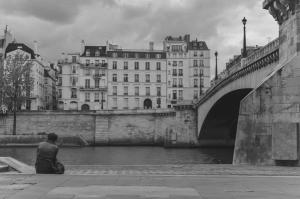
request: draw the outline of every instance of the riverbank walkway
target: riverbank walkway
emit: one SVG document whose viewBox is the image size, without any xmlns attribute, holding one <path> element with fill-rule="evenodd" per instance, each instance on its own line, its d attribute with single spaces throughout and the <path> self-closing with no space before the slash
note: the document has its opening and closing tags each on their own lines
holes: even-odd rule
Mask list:
<svg viewBox="0 0 300 199">
<path fill-rule="evenodd" d="M 257 167 L 243 166 L 221 165 L 208 165 L 144 165 L 128 166 L 124 165 L 114 166 L 110 165 L 86 166 L 67 166 L 68 169 L 64 175 L 45 175 L 21 174 L 14 172 L 10 172 L 0 175 L 0 199 L 109 199 L 216 199 L 241 199 L 245 198 L 266 199 L 293 199 L 300 198 L 300 167 Z"/>
</svg>

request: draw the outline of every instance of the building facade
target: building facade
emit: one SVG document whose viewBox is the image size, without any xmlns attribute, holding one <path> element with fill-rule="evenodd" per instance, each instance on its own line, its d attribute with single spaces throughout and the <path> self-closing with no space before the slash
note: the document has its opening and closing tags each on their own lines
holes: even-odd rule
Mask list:
<svg viewBox="0 0 300 199">
<path fill-rule="evenodd" d="M 151 109 L 170 108 L 176 104 L 192 103 L 195 100 L 210 86 L 210 52 L 205 42 L 201 41 L 190 41 L 188 34 L 183 38 L 167 37 L 164 42 L 164 46 L 163 50 L 155 50 L 153 41 L 149 43 L 149 48 L 140 50 L 128 49 L 122 49 L 117 46 L 108 43 L 104 46 L 91 46 L 85 45 L 84 41 L 81 42 L 81 51 L 78 53 L 63 54 L 58 63 L 59 70 L 58 81 L 58 108 L 61 110 L 99 110 L 122 109 Z"/>
<path fill-rule="evenodd" d="M 43 58 L 34 50 L 23 43 L 12 42 L 8 44 L 5 50 L 5 60 L 12 59 L 14 58 L 16 54 L 22 55 L 24 59 L 28 60 L 32 63 L 30 74 L 33 80 L 33 84 L 30 93 L 30 99 L 26 101 L 27 102 L 22 105 L 21 109 L 32 110 L 47 110 L 45 109 L 52 110 L 56 105 L 56 101 L 52 100 L 56 98 L 56 92 L 54 92 L 56 85 L 55 68 L 53 65 L 51 68 L 50 63 L 43 60 Z M 51 89 L 47 86 L 50 85 Z"/>
<path fill-rule="evenodd" d="M 175 37 L 170 36 L 166 37 L 163 44 L 167 57 L 167 99 L 168 107 L 172 107 L 172 105 L 179 104 L 187 104 L 191 103 L 196 100 L 209 88 L 210 84 L 210 51 L 204 41 L 198 41 L 196 40 L 190 41 L 190 35 L 183 36 Z"/>
</svg>

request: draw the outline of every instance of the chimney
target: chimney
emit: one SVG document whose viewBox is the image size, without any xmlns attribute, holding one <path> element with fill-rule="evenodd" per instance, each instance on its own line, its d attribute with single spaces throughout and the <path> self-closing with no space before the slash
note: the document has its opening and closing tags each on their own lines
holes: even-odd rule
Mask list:
<svg viewBox="0 0 300 199">
<path fill-rule="evenodd" d="M 85 41 L 83 39 L 81 42 L 81 49 L 80 54 L 82 55 L 84 52 L 85 45 Z"/>
<path fill-rule="evenodd" d="M 38 51 L 38 42 L 36 41 L 34 41 L 34 54 L 38 55 L 39 54 Z"/>
<path fill-rule="evenodd" d="M 152 51 L 154 50 L 154 42 L 152 41 L 150 42 L 149 43 L 149 50 Z"/>
</svg>

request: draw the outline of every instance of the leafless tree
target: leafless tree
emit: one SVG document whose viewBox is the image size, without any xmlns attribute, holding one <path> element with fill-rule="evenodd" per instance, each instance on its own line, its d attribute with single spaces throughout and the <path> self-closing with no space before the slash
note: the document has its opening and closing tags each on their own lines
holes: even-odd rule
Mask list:
<svg viewBox="0 0 300 199">
<path fill-rule="evenodd" d="M 0 86 L 2 89 L 3 100 L 2 104 L 6 105 L 9 111 L 13 112 L 13 135 L 16 135 L 16 112 L 21 109 L 21 106 L 28 102 L 30 98 L 30 94 L 33 87 L 33 78 L 31 75 L 32 61 L 21 53 L 17 53 L 12 56 L 8 56 L 5 61 L 2 68 L 3 68 L 2 73 L 3 73 L 2 78 L 0 81 Z"/>
</svg>

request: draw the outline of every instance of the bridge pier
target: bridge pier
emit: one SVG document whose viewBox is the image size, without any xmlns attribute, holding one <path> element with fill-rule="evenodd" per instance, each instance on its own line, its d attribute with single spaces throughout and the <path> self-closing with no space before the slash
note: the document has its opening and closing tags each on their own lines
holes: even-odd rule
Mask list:
<svg viewBox="0 0 300 199">
<path fill-rule="evenodd" d="M 265 81 L 257 87 L 241 101 L 237 128 L 233 164 L 273 165 L 295 165 L 300 166 L 300 76 L 300 0 L 265 0 L 263 4 L 265 10 L 266 8 L 279 24 L 279 63 Z"/>
</svg>

